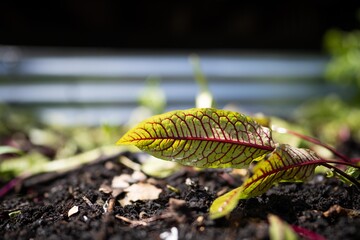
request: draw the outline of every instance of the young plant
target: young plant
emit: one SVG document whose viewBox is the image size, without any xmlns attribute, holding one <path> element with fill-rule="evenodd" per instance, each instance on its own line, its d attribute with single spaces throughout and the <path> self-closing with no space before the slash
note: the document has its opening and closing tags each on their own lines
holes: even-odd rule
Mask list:
<svg viewBox="0 0 360 240">
<path fill-rule="evenodd" d="M 253 170 L 253 175 L 246 180 L 241 186 L 216 199 L 210 209 L 210 217 L 214 219 L 227 215 L 237 206 L 239 200 L 254 197 L 262 194 L 274 185 L 282 181 L 302 181 L 312 176 L 316 166 L 322 165 L 332 169 L 359 187 L 360 185 L 357 180 L 330 164 L 335 163 L 360 168 L 346 158 L 339 160 L 331 160 L 321 159 L 311 150 L 298 148 L 285 144 L 274 143 L 270 129 L 259 124 L 248 116 L 235 112 L 210 108 L 194 108 L 194 109 L 174 111 L 152 117 L 144 121 L 126 133 L 117 143 L 135 145 L 140 149 L 156 157 L 192 166 L 203 168 L 247 168 L 254 161 L 258 162 Z M 314 141 L 313 137 L 307 140 Z"/>
</svg>

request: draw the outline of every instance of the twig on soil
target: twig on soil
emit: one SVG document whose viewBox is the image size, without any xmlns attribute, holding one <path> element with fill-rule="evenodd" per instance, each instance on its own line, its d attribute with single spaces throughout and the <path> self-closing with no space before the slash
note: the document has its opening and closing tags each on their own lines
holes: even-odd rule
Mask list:
<svg viewBox="0 0 360 240">
<path fill-rule="evenodd" d="M 186 204 L 185 200 L 180 199 L 170 198 L 169 201 L 169 208 L 162 213 L 162 214 L 148 218 L 143 219 L 139 220 L 132 220 L 126 217 L 122 216 L 118 214 L 115 217 L 125 222 L 130 224 L 131 227 L 144 226 L 148 226 L 149 224 L 158 220 L 172 218 L 176 221 L 180 223 L 185 221 L 185 215 L 181 214 L 181 208 L 185 206 Z"/>
<path fill-rule="evenodd" d="M 112 213 L 113 211 L 113 209 L 115 205 L 115 198 L 110 198 L 108 202 L 108 205 L 106 211 L 108 213 Z"/>
<path fill-rule="evenodd" d="M 82 198 L 88 206 L 92 208 L 93 209 L 95 209 L 94 204 L 85 196 L 82 197 Z"/>
<path fill-rule="evenodd" d="M 170 212 L 167 212 L 160 215 L 156 216 L 155 216 L 141 220 L 132 220 L 123 216 L 119 215 L 120 214 L 115 215 L 116 218 L 121 220 L 127 223 L 129 223 L 131 227 L 144 226 L 149 226 L 147 225 L 155 221 L 165 219 L 170 218 L 174 216 L 174 213 Z"/>
</svg>

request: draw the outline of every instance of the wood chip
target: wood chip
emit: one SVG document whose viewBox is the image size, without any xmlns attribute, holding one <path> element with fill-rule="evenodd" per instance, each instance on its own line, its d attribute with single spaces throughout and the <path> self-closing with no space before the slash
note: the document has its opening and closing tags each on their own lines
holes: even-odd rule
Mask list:
<svg viewBox="0 0 360 240">
<path fill-rule="evenodd" d="M 85 196 L 82 197 L 82 198 L 86 203 L 87 205 L 93 209 L 94 209 L 94 204 Z"/>
<path fill-rule="evenodd" d="M 77 213 L 78 213 L 79 209 L 78 206 L 73 206 L 68 212 L 68 217 L 69 217 Z"/>
<path fill-rule="evenodd" d="M 108 205 L 106 211 L 106 212 L 111 213 L 113 212 L 113 209 L 115 205 L 115 200 L 116 199 L 112 198 L 110 200 L 109 198 Z"/>
</svg>

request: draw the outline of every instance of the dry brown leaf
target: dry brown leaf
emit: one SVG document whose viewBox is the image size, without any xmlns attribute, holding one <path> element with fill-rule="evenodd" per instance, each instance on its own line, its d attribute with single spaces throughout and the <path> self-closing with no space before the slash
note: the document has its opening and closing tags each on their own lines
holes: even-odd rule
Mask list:
<svg viewBox="0 0 360 240">
<path fill-rule="evenodd" d="M 129 181 L 130 183 L 132 179 L 130 175 L 128 174 L 123 174 L 119 176 L 115 176 L 112 181 L 111 187 L 114 188 L 119 188 L 124 189 L 130 186 Z"/>
<path fill-rule="evenodd" d="M 117 188 L 115 190 L 114 188 L 111 194 L 113 198 L 114 198 L 118 197 L 122 192 L 123 194 L 123 189 Z"/>
<path fill-rule="evenodd" d="M 110 194 L 113 190 L 110 186 L 104 183 L 102 184 L 101 185 L 99 189 L 99 191 L 104 193 L 106 194 Z"/>
<path fill-rule="evenodd" d="M 323 216 L 328 218 L 329 217 L 345 216 L 354 217 L 359 217 L 360 215 L 360 211 L 358 210 L 350 209 L 341 207 L 340 205 L 332 205 L 327 211 L 323 212 Z"/>
<path fill-rule="evenodd" d="M 120 200 L 120 205 L 124 206 L 128 205 L 135 201 L 140 200 L 151 200 L 158 199 L 159 195 L 162 191 L 162 189 L 160 189 L 148 183 L 138 183 L 133 185 L 123 190 L 127 193 L 124 199 Z"/>
<path fill-rule="evenodd" d="M 169 201 L 169 207 L 172 211 L 176 211 L 176 210 L 181 208 L 185 206 L 186 205 L 186 201 L 181 199 L 170 198 Z"/>
<path fill-rule="evenodd" d="M 146 180 L 147 178 L 145 174 L 140 171 L 134 171 L 131 176 L 131 177 L 134 183 L 135 182 L 141 182 Z"/>
</svg>

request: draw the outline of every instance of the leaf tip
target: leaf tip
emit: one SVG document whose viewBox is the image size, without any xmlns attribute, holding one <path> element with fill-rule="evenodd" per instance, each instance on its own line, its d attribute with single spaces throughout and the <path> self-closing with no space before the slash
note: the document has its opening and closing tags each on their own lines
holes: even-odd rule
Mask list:
<svg viewBox="0 0 360 240">
<path fill-rule="evenodd" d="M 241 194 L 242 190 L 242 187 L 239 187 L 215 199 L 210 208 L 209 214 L 209 218 L 213 220 L 216 219 L 223 217 L 231 213 L 231 211 L 235 209 L 240 199 Z"/>
<path fill-rule="evenodd" d="M 123 141 L 121 137 L 115 144 L 118 145 L 122 145 L 123 143 Z"/>
<path fill-rule="evenodd" d="M 126 134 L 120 138 L 116 143 L 116 145 L 127 145 L 134 144 L 127 138 L 127 134 Z"/>
</svg>

